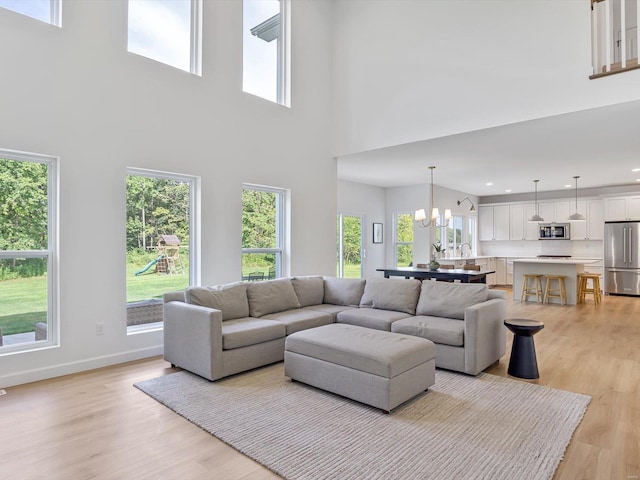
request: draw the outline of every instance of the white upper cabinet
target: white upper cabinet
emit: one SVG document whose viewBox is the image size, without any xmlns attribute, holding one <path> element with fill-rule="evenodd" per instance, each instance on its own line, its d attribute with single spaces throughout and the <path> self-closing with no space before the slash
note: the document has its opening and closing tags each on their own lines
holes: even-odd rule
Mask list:
<svg viewBox="0 0 640 480">
<path fill-rule="evenodd" d="M 524 228 L 526 219 L 525 218 L 525 205 L 519 204 L 510 205 L 510 240 L 521 240 L 525 239 L 525 232 Z"/>
<path fill-rule="evenodd" d="M 478 217 L 479 241 L 504 240 L 510 240 L 510 216 L 509 205 L 498 205 L 496 206 L 478 206 Z"/>
<path fill-rule="evenodd" d="M 604 199 L 604 219 L 608 221 L 640 220 L 640 197 L 622 197 L 620 198 L 608 198 Z"/>
<path fill-rule="evenodd" d="M 571 203 L 572 202 L 554 202 L 554 217 L 553 222 L 558 223 L 564 223 L 568 221 L 568 217 L 573 213 L 572 208 L 572 204 L 575 210 L 575 202 Z"/>
<path fill-rule="evenodd" d="M 479 241 L 506 240 L 529 240 L 534 241 L 539 239 L 539 223 L 527 221 L 536 213 L 536 204 L 518 204 L 488 205 L 480 205 L 478 209 Z M 579 221 L 569 222 L 568 217 L 576 211 L 576 203 L 568 201 L 556 202 L 546 202 L 538 204 L 538 213 L 544 219 L 542 223 L 571 223 L 570 238 L 574 240 L 602 240 L 604 236 L 604 214 L 605 204 L 603 200 L 594 199 L 592 200 L 579 200 L 577 204 L 577 211 L 586 217 L 586 221 Z M 624 210 L 626 215 L 629 208 L 636 208 L 638 219 L 640 219 L 640 197 L 636 197 L 630 207 L 625 203 Z"/>
<path fill-rule="evenodd" d="M 604 225 L 603 204 L 603 200 L 590 200 L 586 201 L 578 201 L 577 212 L 585 216 L 586 221 L 577 221 L 571 222 L 570 238 L 573 240 L 600 240 L 604 239 Z M 573 211 L 575 214 L 575 202 L 573 205 Z"/>
</svg>

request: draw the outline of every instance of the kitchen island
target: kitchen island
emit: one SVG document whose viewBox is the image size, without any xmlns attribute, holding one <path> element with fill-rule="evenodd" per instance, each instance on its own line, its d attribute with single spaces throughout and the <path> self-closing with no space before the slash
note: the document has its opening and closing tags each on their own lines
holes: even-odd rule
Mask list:
<svg viewBox="0 0 640 480">
<path fill-rule="evenodd" d="M 565 281 L 567 298 L 567 305 L 576 305 L 577 301 L 577 275 L 584 272 L 584 265 L 589 264 L 596 263 L 598 260 L 562 259 L 536 258 L 517 258 L 513 260 L 513 299 L 520 301 L 523 287 L 523 274 L 530 274 L 555 275 L 566 275 Z M 550 303 L 560 303 L 560 299 L 556 298 L 549 298 Z M 543 293 L 545 288 L 545 279 L 543 276 L 542 281 Z"/>
</svg>

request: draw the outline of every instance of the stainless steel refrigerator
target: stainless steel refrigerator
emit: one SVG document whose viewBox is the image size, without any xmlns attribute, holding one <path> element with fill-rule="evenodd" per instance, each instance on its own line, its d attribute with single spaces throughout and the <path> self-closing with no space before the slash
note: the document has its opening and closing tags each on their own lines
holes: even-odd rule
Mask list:
<svg viewBox="0 0 640 480">
<path fill-rule="evenodd" d="M 611 294 L 640 295 L 640 222 L 605 222 L 605 291 Z"/>
</svg>

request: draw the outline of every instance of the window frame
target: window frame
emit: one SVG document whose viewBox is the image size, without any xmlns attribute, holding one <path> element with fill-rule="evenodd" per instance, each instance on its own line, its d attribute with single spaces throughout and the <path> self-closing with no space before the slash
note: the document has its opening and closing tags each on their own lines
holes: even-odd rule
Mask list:
<svg viewBox="0 0 640 480">
<path fill-rule="evenodd" d="M 436 237 L 436 241 L 439 241 L 443 247 L 443 251 L 451 250 L 451 256 L 455 256 L 455 249 L 465 243 L 468 243 L 471 247 L 471 249 L 468 256 L 473 256 L 477 250 L 477 216 L 473 215 L 463 215 L 453 214 L 450 220 L 447 223 L 444 218 L 444 214 L 441 214 L 438 220 L 438 226 L 440 229 L 440 238 Z M 461 240 L 459 243 L 455 241 L 450 242 L 448 237 L 450 229 L 454 229 L 454 218 L 460 218 L 462 222 Z"/>
<path fill-rule="evenodd" d="M 201 180 L 199 176 L 134 167 L 126 167 L 125 179 L 128 175 L 142 176 L 147 178 L 171 180 L 189 184 L 189 194 L 190 198 L 189 207 L 189 286 L 199 286 L 201 282 L 201 274 L 200 261 L 201 255 L 200 238 L 201 208 L 200 204 Z M 125 325 L 127 329 L 127 335 L 149 332 L 159 330 L 164 329 L 164 322 L 156 322 L 147 324 L 132 326 Z M 125 298 L 127 292 L 126 271 L 125 267 Z M 126 188 L 125 190 L 125 204 L 126 202 Z M 126 221 L 125 223 L 125 237 L 126 235 Z M 125 300 L 125 309 L 127 304 Z"/>
<path fill-rule="evenodd" d="M 203 0 L 190 0 L 190 36 L 190 45 L 189 49 L 190 55 L 188 71 L 174 65 L 169 64 L 161 60 L 156 59 L 131 50 L 129 44 L 129 38 L 130 34 L 129 30 L 130 0 L 127 0 L 127 52 L 136 55 L 141 56 L 148 59 L 194 75 L 202 76 L 202 24 Z"/>
<path fill-rule="evenodd" d="M 291 0 L 278 0 L 280 7 L 279 13 L 280 17 L 279 34 L 277 38 L 276 81 L 276 104 L 289 108 L 291 107 Z M 253 95 L 268 101 L 272 100 L 244 90 L 244 78 L 243 81 L 243 92 Z M 243 13 L 242 24 L 244 30 L 244 14 L 245 0 L 243 0 Z M 243 41 L 243 64 L 244 62 L 244 39 Z"/>
<path fill-rule="evenodd" d="M 404 242 L 398 241 L 398 217 L 401 215 L 408 215 L 411 220 L 411 223 L 415 229 L 414 214 L 411 212 L 394 212 L 393 219 L 393 262 L 396 267 L 398 267 L 398 247 L 401 245 L 411 245 L 412 255 L 412 263 L 413 261 L 413 257 L 415 238 L 415 231 L 411 242 Z"/>
<path fill-rule="evenodd" d="M 276 194 L 276 217 L 275 215 L 276 244 L 276 248 L 247 248 L 241 247 L 240 270 L 240 278 L 242 278 L 242 256 L 245 254 L 275 254 L 276 260 L 276 269 L 275 278 L 282 278 L 287 276 L 290 270 L 289 268 L 288 247 L 289 243 L 288 239 L 289 235 L 289 198 L 290 194 L 289 190 L 277 187 L 268 186 L 246 183 L 242 183 L 242 190 L 252 190 Z M 241 197 L 241 207 L 242 215 L 244 215 L 244 205 L 242 205 L 242 194 Z"/>
<path fill-rule="evenodd" d="M 48 24 L 61 28 L 62 26 L 61 22 L 62 16 L 61 12 L 62 6 L 62 0 L 48 0 L 50 5 L 49 12 L 49 20 L 44 20 L 10 8 L 5 6 L 0 7 L 18 14 L 26 16 L 35 20 L 41 21 Z"/>
<path fill-rule="evenodd" d="M 9 160 L 46 164 L 47 168 L 47 250 L 0 250 L 0 259 L 29 258 L 47 258 L 47 339 L 42 341 L 27 342 L 13 345 L 0 346 L 0 357 L 7 354 L 32 351 L 59 346 L 60 331 L 59 326 L 59 276 L 58 223 L 59 212 L 58 207 L 58 169 L 59 157 L 42 154 L 23 152 L 5 149 L 0 149 L 0 157 Z"/>
</svg>

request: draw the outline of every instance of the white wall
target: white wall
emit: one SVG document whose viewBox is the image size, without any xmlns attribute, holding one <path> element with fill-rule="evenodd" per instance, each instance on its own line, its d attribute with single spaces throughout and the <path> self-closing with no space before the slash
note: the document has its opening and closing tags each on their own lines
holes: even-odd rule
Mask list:
<svg viewBox="0 0 640 480">
<path fill-rule="evenodd" d="M 538 0 L 534 1 L 474 0 L 376 0 L 337 0 L 335 38 L 335 152 L 337 156 L 591 108 L 640 99 L 640 70 L 590 81 L 591 68 L 590 7 L 585 0 Z"/>
<path fill-rule="evenodd" d="M 389 262 L 385 262 L 385 248 L 392 240 L 392 223 L 385 222 L 386 189 L 354 182 L 338 181 L 338 212 L 347 215 L 364 215 L 364 245 L 366 252 L 366 258 L 364 259 L 363 278 L 368 278 L 374 276 L 382 276 L 381 272 L 376 272 L 376 268 L 383 268 Z M 383 223 L 383 244 L 373 244 L 373 222 Z"/>
<path fill-rule="evenodd" d="M 0 8 L 0 48 L 2 53 L 0 147 L 59 156 L 60 194 L 60 347 L 0 357 L 0 387 L 161 353 L 162 331 L 126 336 L 125 287 L 125 169 L 129 166 L 198 175 L 202 178 L 202 284 L 213 284 L 241 279 L 241 184 L 247 182 L 291 189 L 292 211 L 291 236 L 291 274 L 335 274 L 336 164 L 330 153 L 330 125 L 332 1 L 295 1 L 292 6 L 292 109 L 287 109 L 242 92 L 242 1 L 204 1 L 203 72 L 202 78 L 126 52 L 127 1 L 122 0 L 65 2 L 61 29 Z M 95 336 L 95 322 L 104 322 L 104 336 Z"/>
</svg>

